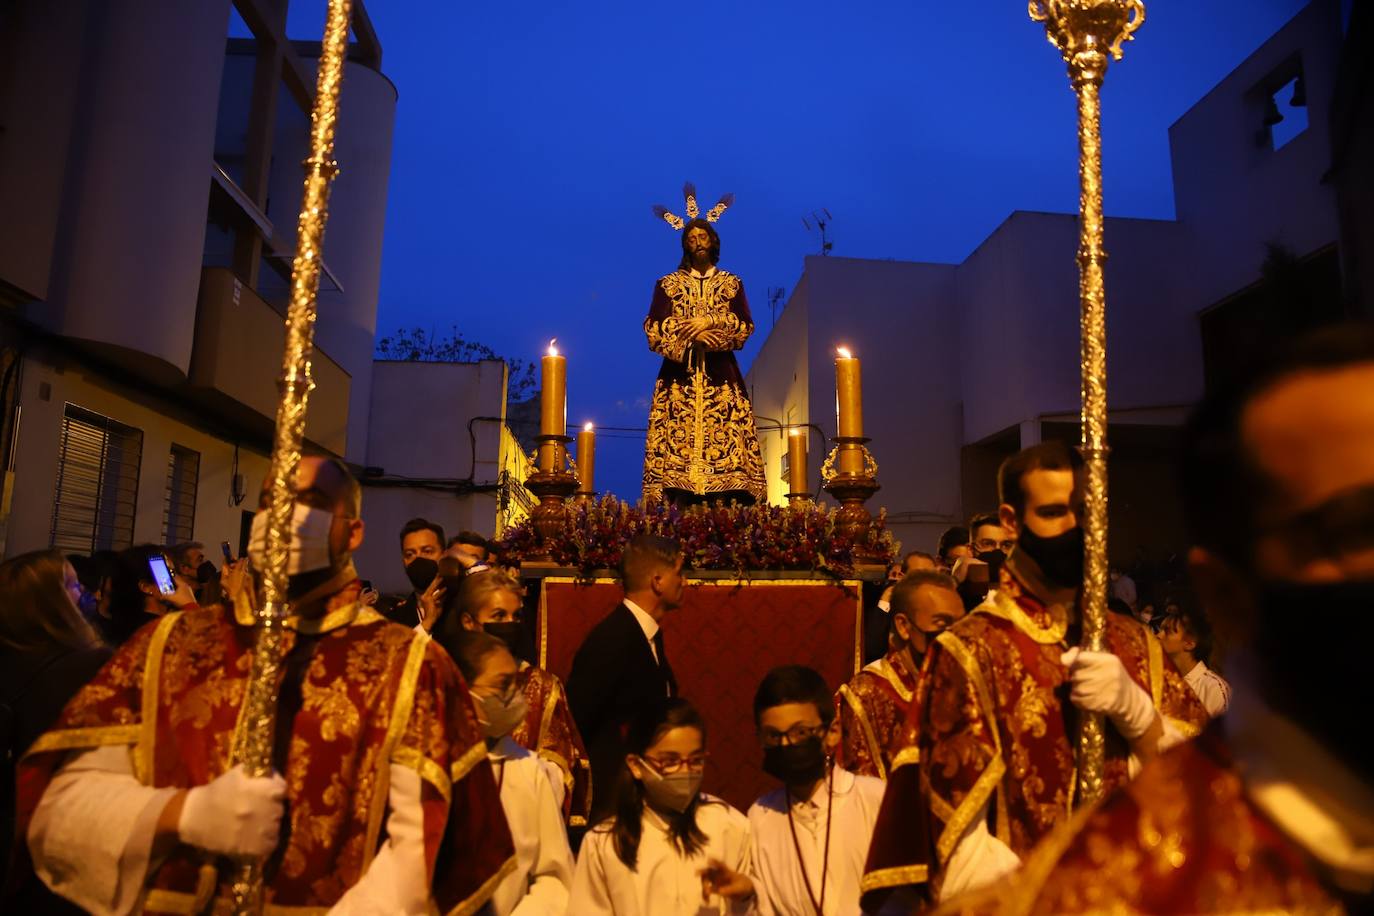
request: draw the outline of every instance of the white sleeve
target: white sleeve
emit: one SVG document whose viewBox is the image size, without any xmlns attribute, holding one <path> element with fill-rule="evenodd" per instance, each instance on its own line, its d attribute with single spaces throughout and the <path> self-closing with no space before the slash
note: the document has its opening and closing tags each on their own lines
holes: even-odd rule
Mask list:
<svg viewBox="0 0 1374 916">
<path fill-rule="evenodd" d="M 150 855 L 158 818 L 179 790 L 144 786 L 133 776 L 127 745 L 102 747 L 70 754 L 48 785 L 32 818 L 27 837 L 37 875 L 51 890 L 94 914 L 122 914 L 132 912 L 140 901 L 143 886 L 151 869 Z"/>
<path fill-rule="evenodd" d="M 579 916 L 615 916 L 603 860 L 604 855 L 614 855 L 609 834 L 604 832 L 590 831 L 585 836 L 576 864 L 567 912 Z"/>
<path fill-rule="evenodd" d="M 551 775 L 542 766 L 537 770 L 538 776 L 535 803 L 535 825 L 538 832 L 538 853 L 528 875 L 528 884 L 525 895 L 511 912 L 511 916 L 562 916 L 569 911 L 569 896 L 573 881 L 573 859 L 561 813 L 561 804 L 556 798 Z M 563 772 L 555 766 L 560 781 Z"/>
<path fill-rule="evenodd" d="M 429 911 L 429 883 L 427 876 L 421 796 L 421 777 L 414 769 L 393 763 L 390 767 L 390 787 L 388 797 L 387 839 L 363 875 L 329 911 L 332 916 L 387 916 L 425 914 Z"/>
<path fill-rule="evenodd" d="M 987 830 L 987 805 L 985 804 L 956 845 L 945 868 L 944 877 L 938 893 L 938 903 L 991 883 L 1020 866 L 1020 859 L 1008 846 Z"/>
<path fill-rule="evenodd" d="M 749 824 L 750 869 L 748 873 L 755 886 L 755 910 L 762 916 L 773 916 L 777 911 L 770 897 L 768 885 L 763 876 L 760 834 L 762 819 L 753 816 L 753 808 L 748 816 Z"/>
<path fill-rule="evenodd" d="M 540 761 L 551 785 L 558 811 L 562 811 L 566 793 L 565 772 L 556 762 L 540 757 Z"/>
</svg>

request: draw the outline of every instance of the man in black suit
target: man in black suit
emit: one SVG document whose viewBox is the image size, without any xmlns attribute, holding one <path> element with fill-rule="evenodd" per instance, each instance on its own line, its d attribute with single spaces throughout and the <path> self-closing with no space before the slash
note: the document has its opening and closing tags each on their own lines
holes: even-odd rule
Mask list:
<svg viewBox="0 0 1374 916">
<path fill-rule="evenodd" d="M 593 780 L 591 823 L 609 814 L 612 792 L 625 755 L 624 732 L 643 707 L 677 693 L 676 681 L 668 661 L 660 625 L 665 615 L 680 605 L 684 589 L 681 546 L 673 539 L 640 533 L 626 547 L 621 567 L 625 596 L 623 603 L 608 614 L 589 634 L 576 653 L 567 686 L 570 709 L 588 750 Z"/>
<path fill-rule="evenodd" d="M 443 527 L 424 518 L 413 518 L 404 525 L 399 535 L 402 560 L 413 589 L 406 597 L 395 601 L 383 609 L 383 614 L 393 621 L 412 628 L 422 622 L 422 599 L 434 584 L 438 575 L 438 561 L 442 556 L 445 542 Z M 435 612 L 429 608 L 429 617 Z M 432 600 L 425 604 L 434 604 Z"/>
</svg>

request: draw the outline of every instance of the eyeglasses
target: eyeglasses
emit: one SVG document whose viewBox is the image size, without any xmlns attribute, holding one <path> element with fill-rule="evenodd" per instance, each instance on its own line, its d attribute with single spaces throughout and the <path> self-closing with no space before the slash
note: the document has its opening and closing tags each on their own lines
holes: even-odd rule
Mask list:
<svg viewBox="0 0 1374 916">
<path fill-rule="evenodd" d="M 703 772 L 707 764 L 709 757 L 708 752 L 683 758 L 676 755 L 667 756 L 662 758 L 644 756 L 642 759 L 660 773 L 664 775 L 670 775 L 680 772 L 685 769 L 691 772 Z"/>
<path fill-rule="evenodd" d="M 973 541 L 973 547 L 980 552 L 984 552 L 999 549 L 1005 552 L 1010 552 L 1017 542 L 1011 539 L 998 541 L 988 538 Z"/>
<path fill-rule="evenodd" d="M 783 744 L 796 745 L 812 739 L 819 739 L 824 735 L 827 729 L 825 725 L 810 726 L 802 724 L 798 724 L 784 732 L 779 732 L 770 728 L 763 728 L 760 734 L 762 742 L 765 747 L 775 747 Z"/>
</svg>

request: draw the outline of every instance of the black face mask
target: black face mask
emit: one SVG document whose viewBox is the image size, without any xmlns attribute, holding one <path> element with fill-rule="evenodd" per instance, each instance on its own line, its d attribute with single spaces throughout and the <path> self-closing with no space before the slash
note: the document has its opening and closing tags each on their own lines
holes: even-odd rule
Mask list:
<svg viewBox="0 0 1374 916">
<path fill-rule="evenodd" d="M 1356 673 L 1368 668 L 1369 647 L 1374 640 L 1374 579 L 1316 583 L 1259 581 L 1256 585 L 1257 608 L 1251 652 L 1263 669 L 1256 672 L 1267 704 L 1321 741 L 1360 773 L 1374 772 L 1374 755 L 1363 729 L 1352 727 L 1351 710 L 1368 709 L 1374 701 L 1374 679 Z M 1340 635 L 1306 644 L 1320 651 L 1304 651 L 1302 636 L 1295 641 L 1295 628 L 1304 628 L 1320 621 L 1322 631 Z"/>
<path fill-rule="evenodd" d="M 987 551 L 974 553 L 974 558 L 986 563 L 989 568 L 989 581 L 994 589 L 997 585 L 1000 571 L 1007 556 L 1000 548 Z"/>
<path fill-rule="evenodd" d="M 524 641 L 524 626 L 522 622 L 516 621 L 509 622 L 486 623 L 481 626 L 486 633 L 503 641 L 507 647 L 517 658 L 521 657 L 521 651 Z"/>
<path fill-rule="evenodd" d="M 436 561 L 428 558 L 421 557 L 413 560 L 406 566 L 406 574 L 416 592 L 424 592 L 438 575 L 438 565 Z"/>
<path fill-rule="evenodd" d="M 1017 542 L 1018 549 L 1023 550 L 1039 567 L 1050 584 L 1065 588 L 1076 588 L 1082 583 L 1084 563 L 1084 531 L 1079 525 L 1053 537 L 1041 537 L 1030 530 L 1028 526 L 1022 525 Z"/>
<path fill-rule="evenodd" d="M 781 745 L 764 748 L 763 770 L 786 785 L 802 785 L 819 780 L 825 776 L 827 761 L 819 738 L 812 738 L 797 744 Z"/>
<path fill-rule="evenodd" d="M 215 579 L 218 571 L 214 564 L 207 559 L 197 568 L 197 581 L 202 584 L 209 583 Z"/>
</svg>

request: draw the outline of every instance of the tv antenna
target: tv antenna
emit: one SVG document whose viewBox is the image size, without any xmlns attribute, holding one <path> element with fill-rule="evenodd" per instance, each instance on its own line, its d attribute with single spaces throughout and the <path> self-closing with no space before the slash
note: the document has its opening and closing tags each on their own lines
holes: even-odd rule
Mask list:
<svg viewBox="0 0 1374 916">
<path fill-rule="evenodd" d="M 818 211 L 812 211 L 810 219 L 803 217 L 802 222 L 808 231 L 818 231 L 821 239 L 821 256 L 828 256 L 834 244 L 828 240 L 826 229 L 828 222 L 834 220 L 828 210 L 823 208 Z"/>
<path fill-rule="evenodd" d="M 776 314 L 785 294 L 785 289 L 781 287 L 767 287 L 767 294 L 770 305 L 771 320 L 770 329 L 776 322 Z"/>
</svg>

